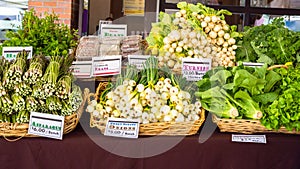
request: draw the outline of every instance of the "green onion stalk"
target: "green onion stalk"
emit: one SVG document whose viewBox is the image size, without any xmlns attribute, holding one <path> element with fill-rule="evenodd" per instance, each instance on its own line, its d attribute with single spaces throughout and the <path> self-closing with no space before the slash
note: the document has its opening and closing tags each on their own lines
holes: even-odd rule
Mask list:
<svg viewBox="0 0 300 169">
<path fill-rule="evenodd" d="M 56 96 L 57 96 L 62 99 L 66 99 L 70 96 L 71 92 L 72 79 L 72 75 L 70 72 L 69 74 L 63 75 L 63 76 L 59 78 L 58 82 L 56 84 Z"/>
<path fill-rule="evenodd" d="M 13 93 L 11 97 L 13 104 L 12 109 L 16 112 L 23 111 L 21 110 L 25 110 L 26 104 L 26 103 L 23 97 L 15 93 L 14 94 Z"/>
<path fill-rule="evenodd" d="M 0 83 L 0 97 L 1 97 L 7 94 L 7 92 L 4 86 Z"/>
<path fill-rule="evenodd" d="M 25 110 L 21 110 L 23 111 L 18 111 L 20 112 L 16 113 L 15 117 L 16 115 L 16 120 L 14 120 L 18 123 L 28 123 L 29 121 L 30 115 L 29 111 Z"/>
<path fill-rule="evenodd" d="M 12 90 L 15 85 L 21 82 L 22 82 L 22 76 L 24 71 L 25 71 L 27 64 L 26 62 L 27 60 L 28 53 L 25 51 L 18 53 L 16 58 L 10 66 L 8 70 L 5 72 L 2 80 L 3 84 L 8 90 Z"/>
<path fill-rule="evenodd" d="M 158 61 L 156 57 L 152 56 L 151 55 L 146 61 L 143 66 L 144 66 L 144 68 L 141 72 L 142 76 L 139 83 L 145 85 L 145 86 L 150 88 L 153 89 L 155 84 L 156 84 L 159 78 L 158 71 Z"/>
<path fill-rule="evenodd" d="M 14 89 L 15 93 L 17 93 L 19 95 L 25 97 L 23 96 L 27 96 L 31 94 L 32 90 L 31 86 L 23 81 L 24 82 L 18 83 L 20 84 L 15 85 Z"/>
<path fill-rule="evenodd" d="M 60 56 L 52 56 L 49 64 L 42 78 L 42 83 L 43 91 L 42 89 L 43 94 L 42 95 L 44 99 L 53 95 L 55 91 L 56 83 L 59 75 L 60 65 L 60 64 L 62 60 Z"/>
<path fill-rule="evenodd" d="M 37 112 L 39 109 L 39 102 L 33 97 L 32 96 L 28 96 L 26 99 L 26 110 L 30 112 Z"/>
<path fill-rule="evenodd" d="M 4 114 L 9 114 L 7 115 L 13 114 L 13 108 L 12 110 L 13 104 L 13 102 L 9 96 L 10 95 L 5 95 L 1 97 L 0 97 L 2 105 L 1 108 L 1 112 Z"/>
<path fill-rule="evenodd" d="M 23 78 L 24 82 L 28 83 L 29 84 L 35 84 L 35 83 L 40 81 L 43 75 L 43 70 L 45 66 L 45 59 L 42 58 L 42 56 L 35 56 L 35 57 L 31 59 L 30 64 L 28 70 L 24 73 Z"/>
<path fill-rule="evenodd" d="M 46 105 L 49 111 L 51 112 L 60 111 L 62 108 L 62 104 L 60 100 L 57 96 L 51 96 L 47 98 L 46 101 Z"/>
</svg>

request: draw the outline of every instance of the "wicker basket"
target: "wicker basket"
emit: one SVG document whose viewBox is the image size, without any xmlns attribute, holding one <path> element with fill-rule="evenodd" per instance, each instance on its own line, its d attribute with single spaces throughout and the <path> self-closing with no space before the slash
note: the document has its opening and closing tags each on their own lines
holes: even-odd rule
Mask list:
<svg viewBox="0 0 300 169">
<path fill-rule="evenodd" d="M 212 117 L 212 121 L 217 124 L 221 132 L 227 132 L 242 133 L 246 134 L 259 133 L 276 133 L 295 134 L 300 134 L 300 131 L 294 131 L 296 130 L 290 131 L 288 130 L 284 127 L 279 128 L 281 129 L 276 130 L 268 129 L 264 126 L 263 126 L 259 120 L 243 119 L 234 119 L 220 118 L 213 114 Z M 277 68 L 287 68 L 287 66 L 285 65 L 274 65 L 270 67 L 267 69 L 270 70 Z"/>
<path fill-rule="evenodd" d="M 212 121 L 217 124 L 221 132 L 227 132 L 242 133 L 246 134 L 259 133 L 276 133 L 295 134 L 300 134 L 300 131 L 294 131 L 296 130 L 290 131 L 288 130 L 284 127 L 282 127 L 278 130 L 271 130 L 262 125 L 259 120 L 239 119 L 230 119 L 220 118 L 213 114 L 212 117 Z"/>
<path fill-rule="evenodd" d="M 29 124 L 27 123 L 0 123 L 0 136 L 2 136 L 8 140 L 9 141 L 15 141 L 22 138 L 23 137 L 39 137 L 35 135 L 28 134 L 28 130 Z M 89 93 L 89 89 L 86 88 L 84 91 L 83 96 L 83 100 L 78 110 L 73 114 L 69 116 L 65 116 L 64 125 L 64 134 L 65 134 L 69 133 L 75 129 L 78 123 L 84 109 L 85 103 L 87 99 Z M 7 137 L 18 137 L 15 139 L 10 139 Z"/>
<path fill-rule="evenodd" d="M 199 114 L 200 118 L 198 120 L 191 122 L 160 122 L 144 124 L 140 124 L 139 133 L 140 136 L 144 136 L 163 135 L 175 136 L 184 135 L 192 135 L 196 134 L 205 119 L 205 110 L 201 108 L 201 113 Z M 97 127 L 101 132 L 103 134 L 105 130 L 106 125 L 106 121 L 102 121 L 95 117 L 94 117 L 92 113 L 90 113 L 90 127 Z M 88 98 L 87 99 L 88 105 L 90 102 L 90 98 L 93 97 L 97 100 L 99 96 L 99 95 L 105 88 L 107 84 L 107 83 L 103 82 L 105 83 L 100 83 L 97 89 L 95 95 L 94 93 L 90 93 Z"/>
</svg>

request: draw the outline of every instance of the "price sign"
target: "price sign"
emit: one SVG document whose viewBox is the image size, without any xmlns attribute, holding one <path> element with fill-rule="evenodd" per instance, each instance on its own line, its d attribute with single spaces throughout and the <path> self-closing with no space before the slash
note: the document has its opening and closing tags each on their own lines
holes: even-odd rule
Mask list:
<svg viewBox="0 0 300 169">
<path fill-rule="evenodd" d="M 235 142 L 241 142 L 256 143 L 266 143 L 266 136 L 264 135 L 240 135 L 232 134 L 232 141 Z"/>
<path fill-rule="evenodd" d="M 244 67 L 245 66 L 252 67 L 261 67 L 265 64 L 263 63 L 259 63 L 247 62 L 243 62 Z"/>
<path fill-rule="evenodd" d="M 90 78 L 91 75 L 92 61 L 74 61 L 72 64 L 71 68 L 73 75 L 77 77 L 78 78 Z"/>
<path fill-rule="evenodd" d="M 119 118 L 109 118 L 106 124 L 104 135 L 109 136 L 117 137 L 130 138 L 138 138 L 139 128 L 139 121 L 137 120 L 131 120 Z"/>
<path fill-rule="evenodd" d="M 123 24 L 101 24 L 100 27 L 101 37 L 123 37 L 127 36 L 127 25 Z"/>
<path fill-rule="evenodd" d="M 104 24 L 112 24 L 112 21 L 100 20 L 99 21 L 99 28 L 101 28 L 101 25 Z M 102 36 L 101 35 L 101 29 L 98 29 L 98 35 Z"/>
<path fill-rule="evenodd" d="M 122 56 L 120 55 L 111 55 L 109 56 L 93 57 L 92 62 L 92 76 L 94 77 L 101 76 L 116 75 L 121 73 L 121 62 Z"/>
<path fill-rule="evenodd" d="M 128 62 L 130 65 L 134 65 L 138 68 L 136 69 L 143 69 L 143 65 L 145 62 L 150 56 L 151 55 L 128 55 Z"/>
<path fill-rule="evenodd" d="M 8 60 L 12 60 L 17 58 L 16 57 L 18 53 L 23 51 L 24 49 L 27 52 L 29 52 L 28 57 L 29 58 L 33 57 L 32 56 L 32 50 L 33 50 L 32 46 L 28 46 L 30 47 L 3 47 L 2 54 L 2 56 Z"/>
<path fill-rule="evenodd" d="M 211 59 L 205 58 L 197 59 L 199 58 L 183 58 L 182 61 L 182 74 L 184 78 L 185 76 L 188 81 L 196 81 L 201 80 L 203 76 L 207 71 L 211 69 Z"/>
<path fill-rule="evenodd" d="M 35 112 L 31 112 L 30 115 L 30 119 L 29 123 L 28 134 L 38 135 L 39 136 L 62 140 L 64 124 L 64 116 L 60 116 L 51 114 L 41 113 Z"/>
</svg>

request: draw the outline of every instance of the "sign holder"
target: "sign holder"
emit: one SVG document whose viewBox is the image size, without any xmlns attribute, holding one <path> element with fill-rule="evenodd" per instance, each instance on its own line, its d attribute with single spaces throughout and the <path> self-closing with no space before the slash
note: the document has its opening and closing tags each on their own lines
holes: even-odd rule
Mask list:
<svg viewBox="0 0 300 169">
<path fill-rule="evenodd" d="M 127 36 L 127 25 L 125 24 L 103 24 L 99 25 L 102 27 L 99 28 L 101 33 L 101 37 L 123 37 Z"/>
<path fill-rule="evenodd" d="M 113 75 L 117 75 L 121 73 L 121 65 L 122 56 L 120 55 L 108 55 L 110 56 L 93 57 L 92 60 L 92 70 L 91 77 L 106 76 Z"/>
<path fill-rule="evenodd" d="M 183 58 L 182 61 L 182 73 L 183 77 L 186 77 L 187 81 L 196 81 L 201 80 L 203 76 L 207 71 L 211 69 L 211 62 L 212 62 L 211 58 Z"/>
<path fill-rule="evenodd" d="M 72 64 L 71 68 L 72 70 L 73 75 L 77 77 L 78 78 L 90 78 L 91 76 L 92 65 L 92 61 L 74 61 Z"/>
<path fill-rule="evenodd" d="M 32 55 L 33 47 L 31 46 L 27 46 L 29 47 L 3 47 L 2 52 L 2 56 L 8 60 L 12 60 L 15 59 L 18 53 L 23 51 L 24 49 L 27 52 L 29 52 L 28 57 L 28 59 L 32 57 Z"/>
<path fill-rule="evenodd" d="M 136 69 L 141 69 L 139 70 L 143 69 L 143 65 L 145 62 L 150 56 L 151 55 L 128 55 L 128 64 L 133 65 L 134 65 L 138 68 Z"/>
</svg>

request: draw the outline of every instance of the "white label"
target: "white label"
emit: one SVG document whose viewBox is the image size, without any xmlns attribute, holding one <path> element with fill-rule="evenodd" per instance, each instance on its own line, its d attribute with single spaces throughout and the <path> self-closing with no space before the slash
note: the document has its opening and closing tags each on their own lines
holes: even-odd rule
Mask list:
<svg viewBox="0 0 300 169">
<path fill-rule="evenodd" d="M 265 64 L 263 63 L 259 63 L 247 62 L 243 62 L 244 67 L 245 66 L 252 67 L 261 67 Z"/>
<path fill-rule="evenodd" d="M 104 24 L 112 24 L 112 21 L 100 20 L 99 21 L 99 28 L 101 28 L 101 25 Z M 98 35 L 101 35 L 101 29 L 98 29 Z"/>
<path fill-rule="evenodd" d="M 101 24 L 100 30 L 101 34 L 101 37 L 123 37 L 127 36 L 127 25 L 121 24 Z"/>
<path fill-rule="evenodd" d="M 93 57 L 92 60 L 92 76 L 94 77 L 101 76 L 116 75 L 121 73 L 121 62 L 122 56 L 120 55 L 112 55 L 110 56 Z"/>
<path fill-rule="evenodd" d="M 266 136 L 264 135 L 240 135 L 232 134 L 232 141 L 235 142 L 240 142 L 255 143 L 266 143 Z"/>
<path fill-rule="evenodd" d="M 119 118 L 109 118 L 106 124 L 104 135 L 109 136 L 117 137 L 130 138 L 138 138 L 139 128 L 139 121 L 137 120 L 131 120 Z"/>
<path fill-rule="evenodd" d="M 17 58 L 16 57 L 18 53 L 23 51 L 24 49 L 27 52 L 29 52 L 28 57 L 28 59 L 32 57 L 32 50 L 33 50 L 32 46 L 28 46 L 30 47 L 3 47 L 2 54 L 2 56 L 8 60 L 12 60 Z"/>
<path fill-rule="evenodd" d="M 90 78 L 91 75 L 92 61 L 74 61 L 72 64 L 71 68 L 72 70 L 73 75 L 77 77 L 78 78 Z"/>
<path fill-rule="evenodd" d="M 30 115 L 30 119 L 29 123 L 28 134 L 38 135 L 39 136 L 62 140 L 63 135 L 64 123 L 64 116 L 60 116 L 51 114 L 41 113 L 35 112 L 31 112 Z"/>
<path fill-rule="evenodd" d="M 128 62 L 130 65 L 134 65 L 138 68 L 136 69 L 143 69 L 143 65 L 145 62 L 150 56 L 151 55 L 128 55 Z"/>
<path fill-rule="evenodd" d="M 205 58 L 183 58 L 182 61 L 182 73 L 183 77 L 186 77 L 187 81 L 197 81 L 202 79 L 203 75 L 205 75 L 206 72 L 211 69 L 211 59 Z"/>
</svg>

